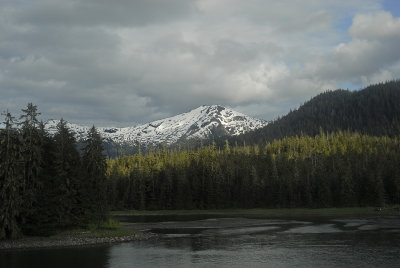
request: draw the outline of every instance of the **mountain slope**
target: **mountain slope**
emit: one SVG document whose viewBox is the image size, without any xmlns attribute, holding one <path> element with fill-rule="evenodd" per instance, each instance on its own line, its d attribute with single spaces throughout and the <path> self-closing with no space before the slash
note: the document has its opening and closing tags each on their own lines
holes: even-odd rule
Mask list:
<svg viewBox="0 0 400 268">
<path fill-rule="evenodd" d="M 232 138 L 230 142 L 262 143 L 276 139 L 280 139 L 284 137 L 300 135 L 308 135 L 313 136 L 319 133 L 321 129 L 326 132 L 332 132 L 343 130 L 356 131 L 365 134 L 379 136 L 386 135 L 394 137 L 400 135 L 400 81 L 392 81 L 370 86 L 362 90 L 357 91 L 341 90 L 330 91 L 320 94 L 303 104 L 299 108 L 272 122 L 263 128 Z"/>
<path fill-rule="evenodd" d="M 135 146 L 140 145 L 144 147 L 149 146 L 157 146 L 162 144 L 167 146 L 192 140 L 198 140 L 236 136 L 265 126 L 268 123 L 259 119 L 252 118 L 246 115 L 218 105 L 211 106 L 201 106 L 189 112 L 181 114 L 168 118 L 133 127 L 117 128 L 98 128 L 99 131 L 103 138 L 110 144 L 122 146 Z M 78 141 L 85 139 L 89 127 L 68 123 L 67 125 L 75 135 Z M 46 123 L 46 128 L 50 134 L 55 133 L 58 120 L 51 120 Z"/>
</svg>

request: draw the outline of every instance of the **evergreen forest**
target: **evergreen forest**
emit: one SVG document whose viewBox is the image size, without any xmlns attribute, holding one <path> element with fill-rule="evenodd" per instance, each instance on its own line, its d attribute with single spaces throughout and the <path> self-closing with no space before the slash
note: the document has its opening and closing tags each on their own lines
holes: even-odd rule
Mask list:
<svg viewBox="0 0 400 268">
<path fill-rule="evenodd" d="M 286 138 L 261 145 L 231 147 L 227 141 L 224 150 L 217 149 L 215 144 L 190 151 L 177 150 L 173 151 L 162 149 L 142 155 L 125 156 L 108 160 L 107 178 L 109 203 L 113 209 L 161 209 L 212 209 L 235 208 L 286 208 L 303 207 L 312 208 L 366 206 L 380 206 L 400 203 L 400 146 L 398 138 L 376 137 L 347 132 L 338 132 L 327 135 L 322 132 L 314 137 L 306 136 Z"/>
<path fill-rule="evenodd" d="M 316 96 L 302 105 L 297 109 L 290 111 L 287 115 L 280 117 L 273 121 L 263 128 L 235 137 L 229 139 L 230 143 L 247 144 L 264 144 L 275 139 L 305 135 L 312 136 L 319 134 L 321 128 L 326 132 L 349 131 L 367 135 L 380 136 L 398 137 L 400 132 L 400 80 L 387 81 L 388 82 L 371 85 L 361 90 L 352 91 L 340 89 L 332 91 L 327 91 Z M 223 144 L 226 138 L 216 140 L 218 145 Z"/>
<path fill-rule="evenodd" d="M 7 111 L 3 113 L 3 126 L 0 130 L 0 239 L 10 239 L 32 234 L 41 235 L 57 230 L 104 221 L 108 216 L 109 210 L 133 209 L 140 210 L 249 208 L 311 208 L 400 205 L 400 81 L 391 81 L 353 92 L 338 90 L 321 94 L 287 115 L 272 122 L 263 129 L 229 140 L 216 140 L 205 145 L 147 149 L 134 154 L 107 159 L 103 140 L 94 126 L 89 130 L 86 141 L 77 141 L 64 120 L 60 120 L 55 135 L 49 135 L 39 117 L 38 108 L 30 102 L 17 119 Z"/>
<path fill-rule="evenodd" d="M 84 225 L 89 223 L 103 220 L 107 214 L 107 204 L 104 198 L 106 191 L 106 159 L 102 153 L 103 149 L 102 140 L 95 127 L 91 128 L 82 151 L 78 151 L 76 141 L 73 135 L 66 126 L 66 121 L 61 120 L 57 126 L 57 133 L 51 137 L 44 129 L 44 124 L 37 119 L 40 114 L 35 105 L 29 103 L 18 120 L 8 112 L 4 112 L 4 128 L 0 130 L 0 239 L 10 239 L 19 237 L 23 234 L 46 234 L 58 229 Z"/>
</svg>

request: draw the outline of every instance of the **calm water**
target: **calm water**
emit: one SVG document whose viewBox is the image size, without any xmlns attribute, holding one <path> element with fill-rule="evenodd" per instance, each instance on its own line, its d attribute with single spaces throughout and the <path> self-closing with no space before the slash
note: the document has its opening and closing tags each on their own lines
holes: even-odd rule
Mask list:
<svg viewBox="0 0 400 268">
<path fill-rule="evenodd" d="M 389 217 L 365 220 L 353 219 L 316 221 L 255 219 L 241 218 L 210 218 L 202 216 L 191 217 L 124 218 L 124 225 L 129 228 L 161 234 L 159 239 L 148 241 L 124 243 L 115 245 L 64 249 L 25 250 L 0 252 L 0 267 L 100 267 L 292 267 L 400 267 L 400 217 Z"/>
</svg>

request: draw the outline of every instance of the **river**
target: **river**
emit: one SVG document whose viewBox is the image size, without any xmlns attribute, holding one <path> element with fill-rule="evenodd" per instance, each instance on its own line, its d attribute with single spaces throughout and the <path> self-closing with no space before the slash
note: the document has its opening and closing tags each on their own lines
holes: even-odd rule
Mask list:
<svg viewBox="0 0 400 268">
<path fill-rule="evenodd" d="M 109 245 L 74 248 L 52 249 L 18 250 L 0 252 L 0 268 L 25 267 L 75 267 L 107 267 L 249 267 L 400 267 L 400 216 L 365 219 L 307 219 L 287 220 L 237 217 L 191 216 L 137 217 L 124 217 L 120 219 L 126 228 L 159 234 L 157 239 Z"/>
</svg>

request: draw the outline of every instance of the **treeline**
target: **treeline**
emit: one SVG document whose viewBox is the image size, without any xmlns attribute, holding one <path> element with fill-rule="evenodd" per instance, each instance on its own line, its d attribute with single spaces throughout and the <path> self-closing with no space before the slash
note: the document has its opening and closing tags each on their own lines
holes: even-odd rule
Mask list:
<svg viewBox="0 0 400 268">
<path fill-rule="evenodd" d="M 90 222 L 103 220 L 107 212 L 107 204 L 104 198 L 106 191 L 105 173 L 106 169 L 106 160 L 102 154 L 103 148 L 101 138 L 94 126 L 90 131 L 82 152 L 78 152 L 76 141 L 72 133 L 68 129 L 64 120 L 59 121 L 55 135 L 51 136 L 45 131 L 43 123 L 38 120 L 39 114 L 35 105 L 29 103 L 18 120 L 8 112 L 4 112 L 4 128 L 0 130 L 0 239 L 8 239 L 18 237 L 22 234 L 44 234 L 56 229 L 86 224 Z"/>
<path fill-rule="evenodd" d="M 306 102 L 297 109 L 290 112 L 286 115 L 273 121 L 264 128 L 230 139 L 230 143 L 247 144 L 265 144 L 265 141 L 272 141 L 275 139 L 304 135 L 314 136 L 318 134 L 321 127 L 325 132 L 346 131 L 357 132 L 363 134 L 375 136 L 385 136 L 394 137 L 399 135 L 400 131 L 400 80 L 396 80 L 369 86 L 359 91 L 340 90 L 328 91 L 320 94 Z M 216 142 L 223 144 L 224 140 Z"/>
<path fill-rule="evenodd" d="M 51 136 L 45 131 L 44 124 L 39 121 L 37 107 L 30 103 L 17 121 L 9 112 L 4 113 L 3 127 L 0 131 L 0 239 L 17 237 L 23 234 L 42 234 L 54 230 L 104 220 L 109 209 L 181 209 L 311 207 L 381 206 L 400 203 L 400 145 L 396 128 L 387 130 L 388 137 L 380 132 L 379 137 L 348 131 L 331 132 L 321 128 L 317 135 L 297 135 L 249 146 L 233 146 L 228 142 L 222 145 L 201 146 L 197 149 L 185 150 L 164 148 L 151 150 L 145 154 L 139 152 L 135 155 L 106 160 L 101 138 L 94 126 L 89 132 L 86 141 L 79 145 L 63 120 L 58 124 L 56 134 Z M 387 128 L 394 127 L 398 115 L 387 121 Z"/>
<path fill-rule="evenodd" d="M 308 136 L 286 138 L 259 146 L 231 147 L 227 142 L 223 150 L 219 150 L 215 145 L 200 148 L 195 151 L 168 151 L 164 149 L 151 152 L 145 155 L 139 154 L 108 160 L 107 180 L 108 186 L 108 199 L 113 209 L 200 209 L 233 208 L 322 207 L 377 206 L 400 203 L 400 147 L 398 138 L 374 137 L 347 132 L 340 132 L 327 135 L 322 132 L 313 138 Z"/>
</svg>

